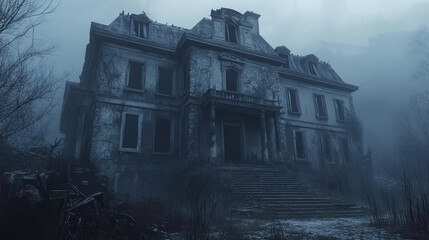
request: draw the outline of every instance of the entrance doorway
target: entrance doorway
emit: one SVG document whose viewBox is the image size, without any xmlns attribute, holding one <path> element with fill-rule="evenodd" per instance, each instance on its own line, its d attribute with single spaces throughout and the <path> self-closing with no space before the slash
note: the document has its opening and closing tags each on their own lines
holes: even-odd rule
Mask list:
<svg viewBox="0 0 429 240">
<path fill-rule="evenodd" d="M 239 163 L 241 160 L 241 129 L 241 125 L 236 123 L 224 122 L 223 130 L 224 142 L 224 150 L 225 162 L 228 163 Z"/>
</svg>

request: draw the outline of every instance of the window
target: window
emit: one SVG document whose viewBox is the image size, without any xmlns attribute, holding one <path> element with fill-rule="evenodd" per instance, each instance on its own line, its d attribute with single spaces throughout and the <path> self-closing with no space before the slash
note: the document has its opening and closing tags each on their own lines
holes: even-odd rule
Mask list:
<svg viewBox="0 0 429 240">
<path fill-rule="evenodd" d="M 331 144 L 330 139 L 328 135 L 323 135 L 322 138 L 322 144 L 324 156 L 326 161 L 329 162 L 334 162 L 336 161 L 332 158 L 331 149 Z"/>
<path fill-rule="evenodd" d="M 283 64 L 282 62 L 282 67 L 285 68 L 289 68 L 289 56 L 285 54 L 279 54 L 279 56 L 283 58 L 285 62 Z"/>
<path fill-rule="evenodd" d="M 226 90 L 231 91 L 237 92 L 238 90 L 238 73 L 236 70 L 232 69 L 227 69 L 226 72 Z"/>
<path fill-rule="evenodd" d="M 305 133 L 296 131 L 295 134 L 295 148 L 296 158 L 301 159 L 305 159 L 305 141 L 304 134 Z"/>
<path fill-rule="evenodd" d="M 155 131 L 154 148 L 154 152 L 159 153 L 167 153 L 171 152 L 172 146 L 172 120 L 168 118 L 163 118 L 157 117 L 155 123 Z"/>
<path fill-rule="evenodd" d="M 327 119 L 327 112 L 326 107 L 325 98 L 323 95 L 319 95 L 315 94 L 314 97 L 315 101 L 316 115 L 317 118 L 326 119 Z"/>
<path fill-rule="evenodd" d="M 188 90 L 189 76 L 189 70 L 187 65 L 184 65 L 182 69 L 183 79 L 182 87 L 182 91 L 185 92 Z"/>
<path fill-rule="evenodd" d="M 349 163 L 350 162 L 350 158 L 349 147 L 347 139 L 343 138 L 341 138 L 341 147 L 343 154 L 344 161 L 345 163 Z"/>
<path fill-rule="evenodd" d="M 238 42 L 237 31 L 236 26 L 231 23 L 226 23 L 225 26 L 225 40 L 229 42 L 236 43 Z"/>
<path fill-rule="evenodd" d="M 300 106 L 298 94 L 297 90 L 293 89 L 289 89 L 287 90 L 288 98 L 288 112 L 292 114 L 300 114 Z"/>
<path fill-rule="evenodd" d="M 135 114 L 128 113 L 124 113 L 123 116 L 122 120 L 121 133 L 120 149 L 122 150 L 129 151 L 138 151 L 140 148 L 140 139 L 141 123 L 140 125 L 141 118 L 139 115 Z"/>
<path fill-rule="evenodd" d="M 318 76 L 318 73 L 316 63 L 311 62 L 307 65 L 309 65 L 309 72 L 311 75 Z"/>
<path fill-rule="evenodd" d="M 337 120 L 340 121 L 345 121 L 345 115 L 344 102 L 341 100 L 334 99 L 336 100 L 334 100 L 336 109 L 337 116 Z"/>
<path fill-rule="evenodd" d="M 159 67 L 158 72 L 159 70 L 158 83 L 158 93 L 171 96 L 173 92 L 172 93 L 173 87 L 173 71 L 174 70 L 161 67 Z"/>
<path fill-rule="evenodd" d="M 133 20 L 133 29 L 134 35 L 140 38 L 147 38 L 148 36 L 148 24 L 144 22 L 136 20 Z"/>
<path fill-rule="evenodd" d="M 129 68 L 128 79 L 127 88 L 140 90 L 143 89 L 143 64 L 131 61 L 129 63 Z"/>
</svg>

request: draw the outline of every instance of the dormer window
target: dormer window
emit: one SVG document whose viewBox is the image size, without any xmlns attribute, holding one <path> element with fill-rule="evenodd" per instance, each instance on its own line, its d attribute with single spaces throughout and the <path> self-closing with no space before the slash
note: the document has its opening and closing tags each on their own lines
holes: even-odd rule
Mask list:
<svg viewBox="0 0 429 240">
<path fill-rule="evenodd" d="M 311 62 L 307 65 L 309 65 L 309 72 L 311 75 L 318 76 L 318 72 L 316 64 L 317 63 Z"/>
<path fill-rule="evenodd" d="M 137 20 L 133 20 L 133 30 L 134 36 L 141 38 L 147 38 L 148 36 L 148 23 L 141 21 Z"/>
<path fill-rule="evenodd" d="M 282 63 L 282 67 L 285 68 L 289 68 L 289 56 L 285 54 L 280 54 L 278 55 L 284 59 L 284 63 Z"/>
<path fill-rule="evenodd" d="M 226 23 L 225 26 L 225 40 L 229 42 L 236 43 L 238 43 L 237 29 L 235 25 L 231 23 Z"/>
</svg>

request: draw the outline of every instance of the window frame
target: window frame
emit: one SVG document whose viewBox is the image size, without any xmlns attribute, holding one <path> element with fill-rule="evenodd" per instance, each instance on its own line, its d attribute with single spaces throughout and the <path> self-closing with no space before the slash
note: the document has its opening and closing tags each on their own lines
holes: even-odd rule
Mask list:
<svg viewBox="0 0 429 240">
<path fill-rule="evenodd" d="M 121 122 L 120 140 L 119 143 L 119 151 L 124 152 L 132 152 L 137 153 L 141 152 L 141 148 L 142 126 L 142 119 L 143 113 L 139 112 L 131 111 L 124 111 L 123 113 L 122 111 Z M 126 116 L 127 114 L 134 115 L 138 116 L 138 123 L 137 121 L 138 126 L 137 143 L 137 147 L 135 148 L 124 148 L 123 145 L 125 130 L 126 120 Z"/>
<path fill-rule="evenodd" d="M 339 99 L 333 99 L 336 113 L 337 121 L 340 122 L 346 122 L 346 113 L 344 103 L 344 101 Z M 341 103 L 343 114 L 343 119 L 340 119 L 339 108 L 338 109 L 339 105 L 338 106 L 339 101 Z"/>
<path fill-rule="evenodd" d="M 319 94 L 313 94 L 315 109 L 316 118 L 319 119 L 323 120 L 327 120 L 328 119 L 328 115 L 326 103 L 325 95 Z M 323 117 L 320 113 L 319 105 L 318 102 L 317 97 L 320 97 L 322 102 L 323 112 L 324 110 L 324 114 Z"/>
<path fill-rule="evenodd" d="M 225 41 L 232 43 L 238 44 L 239 42 L 238 26 L 235 24 L 231 22 L 227 21 L 224 26 L 225 28 Z M 234 27 L 235 32 L 235 36 L 236 42 L 231 41 L 230 36 L 230 34 L 228 26 L 230 26 Z"/>
<path fill-rule="evenodd" d="M 322 148 L 323 152 L 323 156 L 325 160 L 326 163 L 331 164 L 337 164 L 337 160 L 334 157 L 333 153 L 332 142 L 330 136 L 327 134 L 322 134 L 320 139 L 321 139 Z"/>
<path fill-rule="evenodd" d="M 154 116 L 153 139 L 152 154 L 159 155 L 172 155 L 174 152 L 174 139 L 175 127 L 174 129 L 175 123 L 175 118 L 172 116 L 168 116 L 156 115 Z M 155 151 L 156 137 L 156 122 L 158 118 L 162 119 L 166 119 L 170 120 L 170 147 L 168 151 L 169 152 L 159 152 Z"/>
<path fill-rule="evenodd" d="M 315 62 L 308 62 L 308 67 L 309 71 L 308 71 L 310 75 L 315 76 L 319 76 L 318 70 L 317 66 Z"/>
<path fill-rule="evenodd" d="M 233 67 L 227 67 L 224 72 L 224 79 L 223 84 L 224 88 L 222 88 L 226 91 L 233 93 L 239 93 L 241 91 L 240 76 L 240 71 L 237 69 Z M 228 70 L 232 70 L 236 72 L 237 74 L 237 78 L 236 85 L 237 90 L 236 91 L 228 90 L 227 87 L 227 74 Z"/>
<path fill-rule="evenodd" d="M 150 38 L 149 37 L 149 23 L 145 21 L 132 18 L 132 24 L 131 28 L 132 36 L 139 38 L 146 39 Z M 136 33 L 135 30 L 136 23 L 139 24 L 140 24 L 144 27 L 142 27 L 143 31 L 143 35 L 141 37 L 140 28 L 139 26 L 138 28 L 139 32 Z M 144 28 L 145 30 L 144 26 L 146 26 L 146 33 L 145 35 Z"/>
<path fill-rule="evenodd" d="M 350 153 L 350 145 L 348 139 L 345 137 L 340 137 L 340 142 L 341 150 L 343 158 L 343 163 L 346 164 L 351 164 L 352 162 L 351 156 Z M 346 157 L 345 151 L 343 150 L 347 149 L 347 154 L 348 156 Z M 345 142 L 345 146 L 344 144 Z"/>
<path fill-rule="evenodd" d="M 307 156 L 306 145 L 305 135 L 304 131 L 294 130 L 293 132 L 294 150 L 295 154 L 295 158 L 298 160 L 305 161 L 307 160 Z M 301 134 L 301 139 L 302 143 L 303 151 L 302 151 L 304 155 L 303 157 L 299 157 L 298 155 L 297 146 L 297 139 L 296 137 L 297 133 Z"/>
<path fill-rule="evenodd" d="M 294 88 L 287 88 L 286 91 L 287 99 L 288 109 L 288 113 L 294 115 L 299 115 L 303 114 L 301 112 L 300 101 L 299 96 L 298 89 Z M 297 107 L 297 111 L 293 111 L 292 108 L 292 104 L 290 94 L 290 92 L 295 92 L 295 100 Z"/>
<path fill-rule="evenodd" d="M 174 67 L 167 65 L 159 65 L 157 69 L 157 73 L 156 90 L 156 95 L 168 97 L 174 97 L 175 95 L 176 82 L 175 79 L 176 72 Z M 171 94 L 168 94 L 159 92 L 160 80 L 160 70 L 161 68 L 165 69 L 170 70 L 172 71 L 171 88 Z"/>
<path fill-rule="evenodd" d="M 126 77 L 126 84 L 124 89 L 128 91 L 137 92 L 141 93 L 144 92 L 146 79 L 146 66 L 145 62 L 136 61 L 131 59 L 128 62 Z M 141 87 L 140 89 L 136 88 L 133 88 L 129 87 L 130 80 L 131 74 L 131 62 L 136 63 L 141 65 L 141 80 L 140 78 L 141 83 Z"/>
</svg>

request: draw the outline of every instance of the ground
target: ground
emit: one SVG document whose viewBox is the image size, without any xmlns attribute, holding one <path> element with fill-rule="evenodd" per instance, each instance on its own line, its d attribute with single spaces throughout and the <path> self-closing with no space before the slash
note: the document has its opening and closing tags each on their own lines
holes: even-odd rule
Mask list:
<svg viewBox="0 0 429 240">
<path fill-rule="evenodd" d="M 316 219 L 294 220 L 283 220 L 269 221 L 257 220 L 237 221 L 223 231 L 216 232 L 212 234 L 210 239 L 235 240 L 281 240 L 285 239 L 290 240 L 352 240 L 358 239 L 367 240 L 382 240 L 386 239 L 393 240 L 404 240 L 399 235 L 382 228 L 377 228 L 369 224 L 369 219 L 363 218 L 334 218 L 330 219 Z M 169 236 L 171 240 L 181 240 L 182 238 L 174 234 Z M 233 227 L 237 222 L 241 222 L 239 227 Z"/>
</svg>

